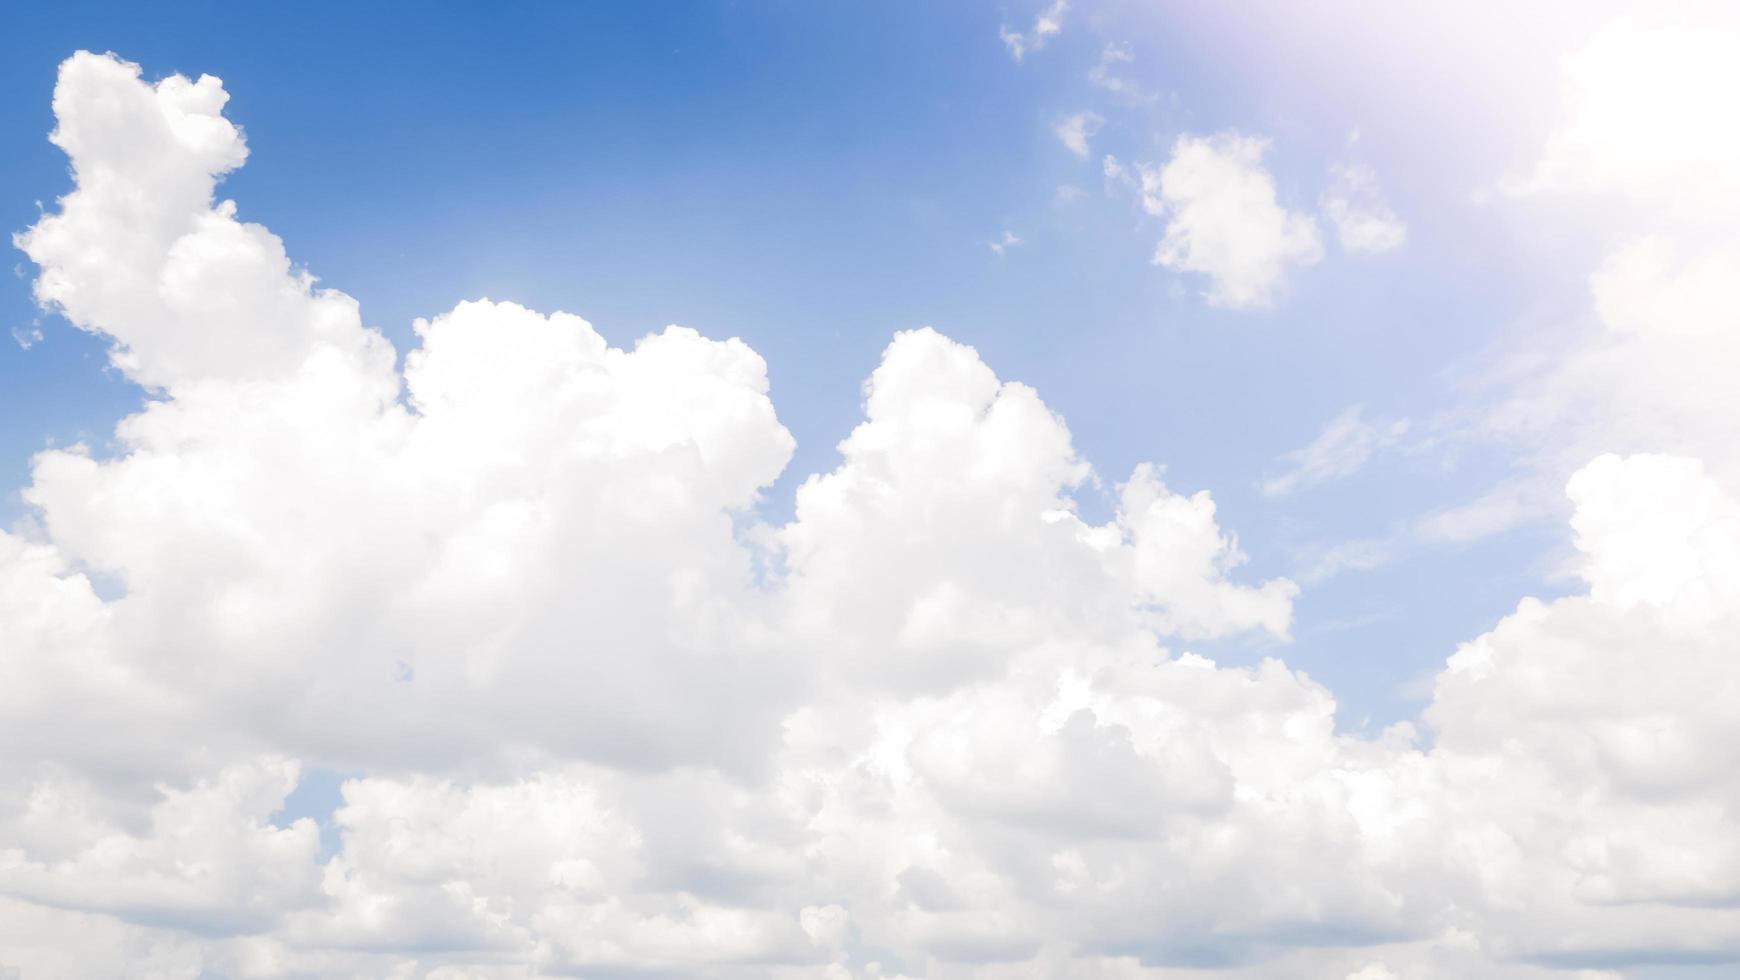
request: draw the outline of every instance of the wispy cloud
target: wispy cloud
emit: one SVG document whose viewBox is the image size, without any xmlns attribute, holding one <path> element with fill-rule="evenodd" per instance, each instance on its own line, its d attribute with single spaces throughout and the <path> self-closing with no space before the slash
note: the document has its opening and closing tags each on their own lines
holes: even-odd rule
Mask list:
<svg viewBox="0 0 1740 980">
<path fill-rule="evenodd" d="M 1523 477 L 1505 482 L 1469 502 L 1430 512 L 1416 521 L 1414 532 L 1422 542 L 1464 543 L 1504 532 L 1551 515 L 1563 509 L 1563 494 L 1556 482 L 1541 478 Z"/>
<path fill-rule="evenodd" d="M 1085 159 L 1089 156 L 1091 140 L 1104 123 L 1103 118 L 1092 112 L 1079 112 L 1058 123 L 1054 128 L 1054 133 L 1062 144 L 1078 157 Z"/>
<path fill-rule="evenodd" d="M 1037 16 L 1031 29 L 1024 34 L 1013 30 L 1004 24 L 998 34 L 1016 62 L 1021 62 L 1027 54 L 1040 50 L 1053 37 L 1061 32 L 1064 16 L 1068 9 L 1068 0 L 1056 0 Z"/>
<path fill-rule="evenodd" d="M 1397 443 L 1408 432 L 1409 424 L 1405 418 L 1380 423 L 1366 420 L 1362 406 L 1354 405 L 1333 418 L 1311 443 L 1280 457 L 1281 471 L 1263 480 L 1260 487 L 1266 496 L 1278 497 L 1306 488 L 1344 478 L 1358 471 L 1377 453 Z"/>
<path fill-rule="evenodd" d="M 1121 73 L 1120 68 L 1134 61 L 1130 45 L 1113 42 L 1103 48 L 1099 59 L 1089 71 L 1088 78 L 1093 85 L 1129 102 L 1147 104 L 1157 101 L 1159 97 L 1156 93 L 1145 91 L 1135 82 Z"/>
<path fill-rule="evenodd" d="M 1305 586 L 1314 586 L 1347 572 L 1369 571 L 1390 564 L 1396 560 L 1400 549 L 1398 540 L 1390 537 L 1345 541 L 1323 548 L 1310 556 L 1296 577 Z"/>
<path fill-rule="evenodd" d="M 1407 237 L 1407 227 L 1383 199 L 1375 173 L 1368 165 L 1344 164 L 1332 168 L 1332 182 L 1320 197 L 1320 206 L 1335 228 L 1342 248 L 1349 252 L 1378 253 L 1392 251 L 1402 246 Z"/>
<path fill-rule="evenodd" d="M 34 325 L 15 327 L 11 330 L 11 335 L 16 343 L 24 350 L 28 350 L 45 338 L 40 326 Z"/>
</svg>

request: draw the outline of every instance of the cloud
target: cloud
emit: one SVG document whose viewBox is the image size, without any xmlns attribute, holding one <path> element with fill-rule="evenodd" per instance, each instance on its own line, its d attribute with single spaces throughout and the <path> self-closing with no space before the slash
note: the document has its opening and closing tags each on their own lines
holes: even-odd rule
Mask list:
<svg viewBox="0 0 1740 980">
<path fill-rule="evenodd" d="M 1157 100 L 1157 95 L 1144 91 L 1134 82 L 1118 73 L 1117 66 L 1130 64 L 1134 59 L 1129 44 L 1109 43 L 1103 48 L 1099 59 L 1089 72 L 1088 78 L 1093 85 L 1136 104 L 1149 104 Z"/>
<path fill-rule="evenodd" d="M 1250 573 L 1210 494 L 1173 489 L 1156 465 L 1133 466 L 1103 521 L 1083 517 L 1074 494 L 1095 477 L 1063 422 L 1029 386 L 999 378 L 975 350 L 927 328 L 896 334 L 863 389 L 863 419 L 839 445 L 839 465 L 801 481 L 789 521 L 761 525 L 753 508 L 793 451 L 754 351 L 675 326 L 613 349 L 580 317 L 479 300 L 421 322 L 404 361 L 356 316 L 356 303 L 288 266 L 277 238 L 210 196 L 216 176 L 246 158 L 217 80 L 147 82 L 119 59 L 80 55 L 65 64 L 54 104 L 76 189 L 24 236 L 44 300 L 113 345 L 115 364 L 158 394 L 117 427 L 114 450 L 40 453 L 26 494 L 34 517 L 0 544 L 0 962 L 35 980 L 141 973 L 163 976 L 499 978 L 540 974 L 804 978 L 1154 977 L 1216 965 L 1232 976 L 1297 978 L 1370 974 L 1416 976 L 1543 977 L 1549 965 L 1601 968 L 1672 958 L 1739 959 L 1731 699 L 1740 629 L 1740 503 L 1704 464 L 1668 455 L 1599 456 L 1568 482 L 1581 592 L 1531 600 L 1450 657 L 1422 719 L 1370 736 L 1338 730 L 1332 692 L 1273 657 L 1231 667 L 1189 651 L 1198 640 L 1254 634 L 1280 643 L 1292 627 L 1295 584 Z M 312 820 L 284 820 L 282 805 L 309 767 L 346 771 L 329 855 Z"/>
<path fill-rule="evenodd" d="M 1011 231 L 1005 230 L 1000 240 L 988 243 L 988 247 L 999 257 L 1005 254 L 1006 250 L 1024 243 L 1023 239 Z"/>
<path fill-rule="evenodd" d="M 1289 270 L 1317 263 L 1323 252 L 1312 217 L 1284 209 L 1277 200 L 1274 180 L 1261 163 L 1268 144 L 1260 138 L 1224 133 L 1208 137 L 1180 136 L 1169 159 L 1161 168 L 1144 168 L 1141 177 L 1142 207 L 1149 213 L 1167 219 L 1166 231 L 1154 255 L 1155 265 L 1207 276 L 1210 283 L 1204 295 L 1211 304 L 1236 310 L 1271 306 Z"/>
<path fill-rule="evenodd" d="M 1547 820 L 1538 829 L 1562 845 L 1559 885 L 1543 878 L 1550 892 L 1563 896 L 1558 915 L 1578 916 L 1578 904 L 1617 911 L 1626 903 L 1643 903 L 1636 921 L 1608 915 L 1622 931 L 1607 941 L 1618 946 L 1668 907 L 1684 907 L 1674 927 L 1687 930 L 1716 918 L 1692 910 L 1740 893 L 1740 881 L 1726 871 L 1734 842 L 1712 833 L 1731 780 L 1710 751 L 1735 723 L 1689 692 L 1731 682 L 1731 670 L 1716 653 L 1735 626 L 1740 507 L 1694 460 L 1661 456 L 1600 457 L 1579 471 L 1569 483 L 1581 575 L 1590 587 L 1587 594 L 1550 602 L 1527 600 L 1492 632 L 1461 648 L 1440 675 L 1428 715 L 1444 752 L 1459 756 L 1503 752 L 1502 741 L 1521 738 L 1533 760 L 1499 782 L 1533 784 L 1526 794 L 1487 803 L 1490 810 L 1532 810 Z M 1570 945 L 1564 936 L 1518 935 L 1542 951 Z M 1658 822 L 1671 813 L 1687 821 L 1682 832 L 1664 836 Z M 1533 857 L 1548 845 L 1525 839 L 1517 858 Z M 1583 807 L 1552 808 L 1599 786 Z M 1573 673 L 1581 679 L 1573 686 L 1560 681 Z"/>
<path fill-rule="evenodd" d="M 1740 85 L 1740 37 L 1731 24 L 1686 24 L 1670 27 L 1646 27 L 1622 20 L 1599 32 L 1563 62 L 1567 109 L 1531 174 L 1505 184 L 1512 193 L 1605 192 L 1621 194 L 1683 220 L 1731 219 L 1740 203 L 1740 136 L 1723 121 L 1729 112 L 1727 95 Z"/>
<path fill-rule="evenodd" d="M 1115 185 L 1124 182 L 1128 177 L 1128 168 L 1113 155 L 1107 153 L 1102 162 L 1102 171 L 1108 185 Z"/>
<path fill-rule="evenodd" d="M 1321 549 L 1310 557 L 1308 565 L 1298 579 L 1307 587 L 1316 585 L 1349 571 L 1368 571 L 1394 563 L 1398 549 L 1398 542 L 1387 538 L 1344 541 Z"/>
<path fill-rule="evenodd" d="M 218 115 L 226 97 L 216 80 L 140 83 L 136 66 L 84 54 L 67 61 L 57 90 L 58 138 L 72 156 L 78 186 L 20 242 L 42 269 L 37 290 L 79 327 L 108 336 L 119 369 L 164 393 L 117 429 L 118 455 L 104 460 L 79 447 L 39 455 L 27 494 L 65 561 L 114 577 L 128 594 L 116 614 L 128 657 L 167 656 L 156 673 L 188 680 L 194 702 L 251 715 L 252 724 L 309 737 L 360 710 L 403 732 L 402 748 L 440 754 L 496 753 L 503 725 L 532 742 L 649 765 L 749 744 L 775 733 L 762 701 L 783 671 L 726 641 L 730 616 L 686 634 L 664 626 L 750 588 L 750 562 L 735 543 L 730 513 L 748 506 L 784 466 L 793 442 L 772 412 L 762 359 L 739 341 L 714 342 L 677 326 L 644 338 L 631 350 L 611 349 L 582 319 L 480 300 L 416 325 L 421 343 L 397 374 L 392 346 L 361 324 L 355 301 L 292 269 L 270 231 L 237 221 L 234 204 L 211 202 L 212 174 L 245 158 L 240 134 Z M 273 674 L 299 661 L 312 679 L 293 695 L 271 690 Z M 500 717 L 457 726 L 449 712 L 465 703 Z M 567 636 L 586 635 L 601 655 L 574 661 Z M 240 658 L 202 664 L 198 650 L 246 649 Z M 487 692 L 522 687 L 534 697 L 506 705 Z M 748 684 L 758 699 L 722 696 Z M 290 553 L 310 575 L 281 566 Z"/>
<path fill-rule="evenodd" d="M 17 237 L 16 244 L 45 272 L 35 280 L 37 299 L 64 312 L 74 324 L 112 338 L 112 361 L 139 383 L 156 388 L 205 376 L 271 378 L 291 370 L 319 346 L 358 353 L 379 339 L 359 326 L 354 301 L 340 293 L 314 288 L 312 277 L 292 271 L 280 242 L 259 226 L 236 222 L 231 204 L 209 205 L 218 178 L 241 165 L 248 153 L 239 131 L 221 115 L 228 97 L 217 78 L 202 76 L 196 83 L 175 75 L 154 87 L 129 85 L 137 70 L 112 59 L 80 55 L 64 64 L 56 90 L 57 126 L 50 139 L 70 157 L 78 185 L 60 209 Z M 125 238 L 106 237 L 105 217 L 130 210 Z M 104 271 L 151 274 L 148 280 Z M 237 320 L 249 321 L 251 330 L 232 329 Z"/>
<path fill-rule="evenodd" d="M 1740 256 L 1729 230 L 1740 209 L 1740 185 L 1734 181 L 1737 146 L 1728 128 L 1710 125 L 1716 91 L 1734 74 L 1740 34 L 1731 22 L 1648 29 L 1621 22 L 1597 33 L 1565 62 L 1564 115 L 1545 142 L 1531 177 L 1512 183 L 1511 190 L 1538 196 L 1551 192 L 1571 205 L 1596 207 L 1616 218 L 1602 257 L 1588 275 L 1589 302 L 1586 314 L 1538 337 L 1524 336 L 1492 363 L 1468 413 L 1470 434 L 1516 448 L 1524 461 L 1514 483 L 1533 482 L 1527 494 L 1542 501 L 1576 468 L 1597 453 L 1663 451 L 1704 459 L 1727 483 L 1740 479 L 1740 456 L 1732 452 L 1732 434 L 1740 423 L 1740 402 L 1730 395 L 1732 373 L 1740 366 L 1740 290 Z M 1555 508 L 1534 508 L 1534 516 L 1549 514 Z"/>
<path fill-rule="evenodd" d="M 8 881 L 5 892 L 41 905 L 98 911 L 140 924 L 173 926 L 200 932 L 249 933 L 273 927 L 284 911 L 312 903 L 318 896 L 317 829 L 310 819 L 280 829 L 265 822 L 298 781 L 296 764 L 275 759 L 229 767 L 185 790 L 164 789 L 161 800 L 151 807 L 143 833 L 117 826 L 95 814 L 92 788 L 67 779 L 43 779 L 32 786 L 24 814 L 9 830 L 14 844 L 21 838 L 31 845 L 0 857 Z M 32 860 L 31 853 L 65 851 L 59 860 Z"/>
<path fill-rule="evenodd" d="M 1091 139 L 1102 125 L 1104 120 L 1093 112 L 1082 112 L 1071 116 L 1054 126 L 1054 132 L 1061 143 L 1073 153 L 1084 160 L 1089 156 Z"/>
<path fill-rule="evenodd" d="M 1529 523 L 1550 517 L 1562 509 L 1561 502 L 1540 479 L 1515 478 L 1500 483 L 1470 501 L 1436 510 L 1421 516 L 1415 521 L 1413 530 L 1416 537 L 1427 542 L 1464 543 L 1508 531 Z"/>
<path fill-rule="evenodd" d="M 1280 496 L 1352 475 L 1365 465 L 1375 454 L 1393 445 L 1407 433 L 1409 425 L 1405 418 L 1379 424 L 1365 420 L 1363 406 L 1355 405 L 1335 416 L 1311 444 L 1281 456 L 1282 472 L 1262 480 L 1261 491 L 1268 496 Z"/>
<path fill-rule="evenodd" d="M 1064 16 L 1069 6 L 1068 0 L 1055 0 L 1037 15 L 1031 29 L 1024 34 L 1010 29 L 1006 24 L 999 28 L 999 36 L 1016 62 L 1020 63 L 1026 55 L 1040 50 L 1053 37 L 1061 32 Z"/>
<path fill-rule="evenodd" d="M 1335 227 L 1342 249 L 1355 253 L 1381 253 L 1399 249 L 1406 240 L 1407 228 L 1383 200 L 1373 170 L 1361 165 L 1344 165 L 1334 168 L 1332 185 L 1320 197 L 1320 207 Z"/>
</svg>

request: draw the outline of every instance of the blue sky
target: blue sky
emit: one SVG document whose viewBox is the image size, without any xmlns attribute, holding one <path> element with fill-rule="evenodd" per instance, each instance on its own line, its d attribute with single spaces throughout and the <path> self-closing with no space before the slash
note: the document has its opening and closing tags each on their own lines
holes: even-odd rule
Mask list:
<svg viewBox="0 0 1740 980">
<path fill-rule="evenodd" d="M 1724 866 L 1734 789 L 1698 752 L 1728 737 L 1711 652 L 1732 639 L 1734 454 L 1732 233 L 1740 149 L 1719 121 L 1733 17 L 1709 5 L 1584 4 L 1377 12 L 1347 2 L 1274 9 L 1062 0 L 1037 3 L 144 6 L 65 4 L 8 10 L 0 37 L 0 219 L 19 239 L 0 296 L 0 574 L 33 616 L 16 649 L 139 686 L 134 696 L 42 679 L 18 726 L 73 699 L 147 739 L 118 749 L 98 735 L 20 736 L 0 789 L 88 813 L 91 840 L 128 840 L 141 866 L 295 867 L 195 899 L 52 897 L 134 887 L 29 820 L 0 807 L 0 856 L 14 834 L 37 885 L 0 893 L 0 978 L 14 960 L 52 978 L 59 959 L 6 938 L 40 904 L 110 916 L 117 950 L 170 921 L 177 955 L 213 976 L 318 976 L 340 969 L 447 980 L 479 962 L 688 975 L 979 978 L 1010 962 L 1075 975 L 1157 980 L 1200 960 L 1259 975 L 1388 980 L 1474 975 L 1694 976 L 1675 962 L 1734 962 L 1734 883 L 1684 869 Z M 143 259 L 119 246 L 158 233 L 140 214 L 225 167 L 102 139 L 177 116 L 173 75 L 219 77 L 248 156 L 215 187 L 323 286 L 357 299 L 362 320 L 319 335 L 355 377 L 274 365 L 279 294 L 214 260 L 199 303 L 161 319 L 186 231 Z M 347 904 L 436 909 L 399 848 L 443 849 L 445 819 L 479 821 L 448 879 L 537 921 L 447 912 L 380 924 Z M 594 876 L 639 919 L 494 874 L 492 812 L 532 825 L 525 861 Z M 1271 907 L 1260 870 L 1166 862 L 1217 850 L 1148 811 L 1199 817 L 1224 788 L 1228 839 L 1304 884 Z M 667 334 L 615 362 L 575 353 L 572 330 L 476 299 L 580 316 L 617 349 L 676 325 L 747 344 L 766 369 L 741 349 Z M 136 830 L 220 812 L 247 851 L 193 858 Z M 1022 390 L 982 391 L 980 362 L 1060 415 L 1086 471 L 1074 470 Z M 194 369 L 230 333 L 260 372 Z M 810 780 L 824 800 L 806 824 L 773 789 Z M 1516 926 L 1500 878 L 1552 892 Z M 635 936 L 609 955 L 549 921 Z M 612 363 L 611 407 L 568 401 Z M 737 566 L 775 569 L 761 591 L 734 592 Z M 392 373 L 367 360 L 372 328 L 397 351 Z M 68 164 L 135 181 L 116 199 Z M 383 376 L 403 406 L 358 407 Z M 174 221 L 234 222 L 202 199 Z M 663 855 L 627 871 L 607 857 L 643 847 Z M 858 865 L 853 841 L 890 862 L 880 878 Z M 860 768 L 898 789 L 854 797 Z M 774 856 L 799 847 L 812 869 L 796 876 Z M 1078 906 L 1076 872 L 1109 890 Z M 1407 864 L 1443 839 L 1444 867 Z M 1045 510 L 1061 492 L 1081 521 Z"/>
</svg>

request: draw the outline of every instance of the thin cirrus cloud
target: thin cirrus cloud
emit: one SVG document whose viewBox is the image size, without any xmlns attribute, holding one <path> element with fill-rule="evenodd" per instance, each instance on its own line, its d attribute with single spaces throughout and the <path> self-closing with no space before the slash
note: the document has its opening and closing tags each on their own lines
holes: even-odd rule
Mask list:
<svg viewBox="0 0 1740 980">
<path fill-rule="evenodd" d="M 1267 496 L 1281 496 L 1352 475 L 1380 452 L 1395 445 L 1408 432 L 1409 422 L 1405 419 L 1376 423 L 1365 418 L 1363 406 L 1355 405 L 1344 411 L 1331 420 L 1310 444 L 1283 455 L 1280 471 L 1262 481 L 1261 490 Z"/>
<path fill-rule="evenodd" d="M 348 297 L 297 270 L 277 237 L 213 192 L 248 156 L 217 78 L 146 80 L 118 57 L 77 54 L 60 68 L 54 140 L 72 160 L 76 188 L 21 236 L 43 302 L 110 344 L 114 367 L 158 395 L 117 427 L 112 453 L 74 447 L 39 453 L 26 492 L 34 520 L 0 539 L 0 966 L 31 980 L 127 975 L 456 979 L 562 975 L 982 980 L 1014 976 L 1388 978 L 1604 976 L 1640 962 L 1740 960 L 1740 848 L 1729 813 L 1740 784 L 1727 750 L 1740 736 L 1728 699 L 1740 635 L 1740 505 L 1731 489 L 1732 443 L 1683 441 L 1710 454 L 1590 453 L 1563 480 L 1579 586 L 1563 598 L 1528 599 L 1448 658 L 1419 717 L 1370 734 L 1338 727 L 1334 693 L 1274 656 L 1236 667 L 1188 651 L 1216 637 L 1286 638 L 1294 627 L 1295 582 L 1252 573 L 1209 492 L 1175 490 L 1153 464 L 1131 469 L 1103 522 L 1083 518 L 1075 496 L 1095 475 L 1035 389 L 1000 378 L 975 350 L 926 328 L 895 334 L 872 371 L 837 466 L 800 483 L 788 522 L 742 529 L 793 453 L 760 357 L 744 343 L 673 326 L 616 349 L 579 317 L 478 299 L 421 322 L 403 362 Z M 1321 250 L 1308 217 L 1278 201 L 1258 140 L 1230 135 L 1180 139 L 1166 166 L 1142 172 L 1176 262 L 1226 304 L 1265 302 Z M 1655 310 L 1710 311 L 1725 254 L 1680 237 L 1616 254 L 1596 278 L 1604 322 L 1618 338 L 1645 337 L 1663 380 L 1701 348 L 1655 324 Z M 1358 414 L 1287 464 L 1295 489 L 1355 470 L 1389 429 Z M 329 851 L 313 821 L 279 814 L 313 767 L 345 773 Z M 1575 381 L 1554 376 L 1537 402 L 1574 404 Z M 1707 393 L 1656 407 L 1659 422 Z"/>
</svg>

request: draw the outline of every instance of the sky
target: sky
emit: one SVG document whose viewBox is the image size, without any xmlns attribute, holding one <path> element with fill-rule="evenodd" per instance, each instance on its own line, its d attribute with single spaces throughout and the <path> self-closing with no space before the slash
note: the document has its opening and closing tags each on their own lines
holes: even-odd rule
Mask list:
<svg viewBox="0 0 1740 980">
<path fill-rule="evenodd" d="M 1740 783 L 1731 771 L 1740 615 L 1739 180 L 1740 18 L 1722 4 L 1217 5 L 1052 0 L 1048 4 L 620 4 L 13 7 L 0 30 L 0 217 L 14 246 L 0 316 L 0 977 L 303 978 L 761 977 L 894 978 L 1680 978 L 1726 976 L 1740 960 Z"/>
</svg>

